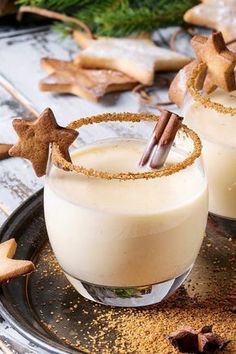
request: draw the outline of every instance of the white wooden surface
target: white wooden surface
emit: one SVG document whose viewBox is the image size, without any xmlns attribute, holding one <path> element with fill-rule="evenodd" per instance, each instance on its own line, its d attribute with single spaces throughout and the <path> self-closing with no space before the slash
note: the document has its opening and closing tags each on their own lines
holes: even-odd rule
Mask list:
<svg viewBox="0 0 236 354">
<path fill-rule="evenodd" d="M 57 95 L 49 93 L 41 93 L 38 89 L 38 82 L 45 74 L 41 69 L 39 63 L 40 58 L 44 56 L 56 57 L 63 59 L 71 59 L 78 49 L 71 39 L 67 39 L 63 41 L 54 33 L 42 29 L 37 33 L 20 34 L 13 31 L 11 32 L 0 33 L 0 74 L 3 74 L 32 104 L 39 112 L 48 106 L 52 108 L 60 124 L 65 125 L 70 121 L 82 117 L 105 112 L 115 112 L 126 111 L 135 112 L 145 110 L 145 107 L 141 107 L 136 96 L 130 92 L 119 94 L 107 95 L 102 102 L 97 104 L 91 103 L 77 97 L 71 96 Z M 36 178 L 29 163 L 20 159 L 12 158 L 4 161 L 0 161 L 0 224 L 4 221 L 11 212 L 26 199 L 43 185 L 43 179 Z M 28 112 L 8 94 L 5 90 L 0 87 L 0 142 L 11 143 L 15 141 L 16 137 L 11 125 L 12 120 L 14 116 L 29 116 Z M 13 339 L 18 343 L 17 347 L 21 344 L 26 348 L 15 348 L 17 352 L 28 353 L 46 353 L 41 349 L 33 348 L 29 351 L 28 341 L 11 328 L 4 320 L 0 324 L 0 341 L 5 339 L 8 343 Z M 157 40 L 161 39 L 157 34 Z M 181 47 L 183 53 L 185 48 Z M 162 94 L 166 95 L 166 91 Z"/>
</svg>

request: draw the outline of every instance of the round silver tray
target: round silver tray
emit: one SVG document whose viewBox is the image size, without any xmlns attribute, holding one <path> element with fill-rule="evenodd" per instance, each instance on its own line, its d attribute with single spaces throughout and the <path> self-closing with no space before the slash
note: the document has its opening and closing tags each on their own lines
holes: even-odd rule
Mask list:
<svg viewBox="0 0 236 354">
<path fill-rule="evenodd" d="M 37 271 L 27 277 L 18 278 L 2 286 L 0 293 L 0 314 L 16 329 L 33 343 L 46 350 L 50 353 L 80 353 L 92 351 L 95 342 L 89 339 L 96 337 L 96 333 L 105 325 L 98 319 L 111 309 L 84 299 L 71 287 L 58 265 L 51 251 L 48 241 L 43 212 L 43 195 L 41 189 L 15 211 L 1 228 L 0 237 L 1 242 L 14 237 L 18 244 L 16 258 L 32 259 L 37 267 Z M 151 311 L 174 311 L 177 307 L 184 310 L 195 308 L 199 309 L 199 317 L 204 309 L 209 310 L 209 303 L 213 306 L 212 324 L 217 326 L 216 311 L 224 311 L 225 316 L 231 316 L 235 308 L 235 286 L 232 281 L 235 277 L 236 261 L 235 257 L 236 251 L 236 223 L 210 216 L 208 219 L 207 234 L 193 270 L 184 284 L 177 292 L 162 304 L 151 307 Z M 107 342 L 111 352 L 118 332 L 114 329 L 107 332 Z M 236 353 L 236 342 L 232 341 L 226 353 Z M 113 309 L 113 318 L 120 317 L 125 309 Z M 130 314 L 148 310 L 146 309 L 131 309 Z M 100 341 L 98 352 L 102 352 L 102 345 Z M 185 325 L 184 319 L 180 325 Z"/>
</svg>

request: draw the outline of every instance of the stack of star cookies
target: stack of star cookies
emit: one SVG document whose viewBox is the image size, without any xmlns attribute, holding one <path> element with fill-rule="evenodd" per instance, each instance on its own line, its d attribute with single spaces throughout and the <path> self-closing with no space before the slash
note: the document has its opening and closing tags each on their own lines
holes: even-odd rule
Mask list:
<svg viewBox="0 0 236 354">
<path fill-rule="evenodd" d="M 90 37 L 86 34 L 76 31 L 73 37 L 82 49 L 73 61 L 65 61 L 48 58 L 43 58 L 41 61 L 42 68 L 46 70 L 49 75 L 39 82 L 40 90 L 64 93 L 71 93 L 92 101 L 96 101 L 109 92 L 121 91 L 131 89 L 139 83 L 147 85 L 152 85 L 155 71 L 175 71 L 180 69 L 190 61 L 190 58 L 170 50 L 158 47 L 150 39 L 130 38 L 120 38 L 102 37 L 95 39 Z"/>
</svg>

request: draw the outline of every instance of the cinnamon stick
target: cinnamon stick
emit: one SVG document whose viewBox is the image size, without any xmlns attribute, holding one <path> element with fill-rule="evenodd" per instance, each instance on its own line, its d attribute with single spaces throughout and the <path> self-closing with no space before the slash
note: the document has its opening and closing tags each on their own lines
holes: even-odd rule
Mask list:
<svg viewBox="0 0 236 354">
<path fill-rule="evenodd" d="M 140 161 L 140 166 L 145 166 L 148 162 L 151 168 L 156 169 L 161 168 L 165 162 L 172 145 L 177 132 L 181 125 L 183 118 L 175 114 L 168 111 L 163 111 L 154 129 L 153 133 L 145 151 Z"/>
<path fill-rule="evenodd" d="M 158 144 L 159 141 L 161 136 L 163 133 L 166 126 L 171 115 L 171 113 L 167 111 L 163 111 L 163 113 L 160 117 L 154 128 L 151 138 L 143 155 L 140 161 L 139 165 L 142 166 L 146 165 L 149 160 L 154 147 Z"/>
<path fill-rule="evenodd" d="M 8 144 L 0 143 L 0 160 L 2 160 L 10 157 L 9 153 L 8 153 L 10 149 L 13 145 L 12 144 Z"/>
</svg>

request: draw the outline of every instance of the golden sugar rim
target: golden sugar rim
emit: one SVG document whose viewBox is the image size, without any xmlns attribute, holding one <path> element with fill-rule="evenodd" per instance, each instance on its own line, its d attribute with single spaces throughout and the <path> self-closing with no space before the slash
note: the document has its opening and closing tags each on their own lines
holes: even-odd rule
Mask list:
<svg viewBox="0 0 236 354">
<path fill-rule="evenodd" d="M 66 160 L 60 150 L 59 146 L 55 143 L 53 143 L 52 156 L 52 162 L 58 167 L 67 171 L 73 171 L 91 177 L 106 179 L 110 180 L 113 179 L 125 180 L 138 179 L 146 179 L 171 175 L 191 165 L 201 154 L 202 145 L 200 139 L 197 134 L 186 126 L 182 124 L 181 129 L 186 135 L 192 139 L 194 145 L 194 149 L 188 157 L 182 161 L 171 166 L 163 168 L 159 170 L 155 170 L 143 172 L 130 172 L 112 173 L 105 171 L 101 171 L 94 169 L 85 167 L 80 165 L 76 165 Z M 160 118 L 157 116 L 152 114 L 124 113 L 108 113 L 80 119 L 70 123 L 67 128 L 78 129 L 85 125 L 112 121 L 127 122 L 156 121 Z"/>
<path fill-rule="evenodd" d="M 205 71 L 205 64 L 204 62 L 200 62 L 192 71 L 190 76 L 187 82 L 188 89 L 191 95 L 195 100 L 196 101 L 201 104 L 206 108 L 214 109 L 215 110 L 220 113 L 234 115 L 236 115 L 236 108 L 232 107 L 227 107 L 219 103 L 211 101 L 209 97 L 202 95 L 196 87 L 196 81 L 199 76 Z"/>
</svg>

